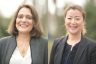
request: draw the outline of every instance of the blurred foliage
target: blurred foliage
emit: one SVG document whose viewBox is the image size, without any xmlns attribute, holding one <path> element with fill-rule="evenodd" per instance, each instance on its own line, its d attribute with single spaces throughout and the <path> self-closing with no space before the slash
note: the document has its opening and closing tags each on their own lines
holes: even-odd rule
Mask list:
<svg viewBox="0 0 96 64">
<path fill-rule="evenodd" d="M 58 25 L 57 29 L 57 33 L 56 37 L 59 37 L 64 35 L 65 34 L 66 34 L 64 23 L 64 16 L 56 16 L 56 20 Z"/>
<path fill-rule="evenodd" d="M 48 13 L 44 14 L 43 13 L 41 20 L 44 32 L 43 30 L 44 33 L 44 36 L 48 36 Z"/>
<path fill-rule="evenodd" d="M 96 3 L 94 3 L 90 0 L 90 2 L 89 0 L 85 6 L 86 16 L 86 22 L 87 30 L 87 34 L 86 35 L 91 38 L 94 39 L 96 39 L 96 4 L 95 6 Z"/>
<path fill-rule="evenodd" d="M 1 16 L 0 17 L 0 37 L 8 36 L 9 35 L 7 31 L 9 22 L 10 22 L 10 18 L 5 18 Z"/>
</svg>

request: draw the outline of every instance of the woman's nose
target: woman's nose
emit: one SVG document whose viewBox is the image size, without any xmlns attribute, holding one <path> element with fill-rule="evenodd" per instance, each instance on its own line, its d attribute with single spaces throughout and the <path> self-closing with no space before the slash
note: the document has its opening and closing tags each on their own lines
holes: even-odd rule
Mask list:
<svg viewBox="0 0 96 64">
<path fill-rule="evenodd" d="M 71 23 L 75 23 L 75 19 L 73 18 L 71 22 Z"/>
<path fill-rule="evenodd" d="M 24 22 L 26 22 L 26 17 L 23 17 L 22 20 Z"/>
</svg>

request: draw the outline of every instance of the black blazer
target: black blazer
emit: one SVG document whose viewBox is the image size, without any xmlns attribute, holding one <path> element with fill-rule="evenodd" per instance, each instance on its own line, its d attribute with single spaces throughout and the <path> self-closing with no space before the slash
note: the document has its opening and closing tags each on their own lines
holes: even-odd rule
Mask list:
<svg viewBox="0 0 96 64">
<path fill-rule="evenodd" d="M 73 64 L 96 64 L 96 43 L 93 42 L 95 41 L 90 40 L 87 38 L 82 36 L 81 39 L 80 44 L 79 42 L 79 47 L 78 48 L 74 59 Z M 51 51 L 50 60 L 49 64 L 61 64 L 62 57 L 63 53 L 63 51 L 65 44 L 66 41 L 68 36 L 65 36 L 65 37 L 58 39 L 54 40 L 54 43 Z"/>
<path fill-rule="evenodd" d="M 33 64 L 48 64 L 48 41 L 46 39 L 40 38 L 32 38 L 30 42 L 31 53 L 32 63 Z M 0 39 L 0 64 L 9 64 L 9 62 L 13 52 L 14 52 L 14 48 L 15 49 L 17 45 L 16 42 L 16 38 L 13 36 L 8 36 L 10 37 L 5 37 Z"/>
</svg>

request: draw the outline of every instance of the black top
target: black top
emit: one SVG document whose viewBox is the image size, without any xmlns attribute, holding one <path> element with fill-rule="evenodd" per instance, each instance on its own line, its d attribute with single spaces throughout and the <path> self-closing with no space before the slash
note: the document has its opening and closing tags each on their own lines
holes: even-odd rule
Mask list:
<svg viewBox="0 0 96 64">
<path fill-rule="evenodd" d="M 82 35 L 81 38 L 79 45 L 74 58 L 73 64 L 96 64 L 96 41 L 93 40 Z M 54 39 L 54 44 L 53 44 L 51 53 L 50 57 L 50 61 L 49 64 L 61 64 L 62 59 L 63 51 L 65 47 L 65 44 L 68 39 L 68 36 L 64 36 L 66 37 L 59 38 L 55 40 Z"/>
<path fill-rule="evenodd" d="M 63 51 L 62 59 L 61 64 L 73 64 L 73 63 L 75 56 L 76 52 L 78 48 L 79 43 L 78 43 L 74 46 L 72 50 L 71 51 L 72 46 L 66 43 L 64 48 Z"/>
</svg>

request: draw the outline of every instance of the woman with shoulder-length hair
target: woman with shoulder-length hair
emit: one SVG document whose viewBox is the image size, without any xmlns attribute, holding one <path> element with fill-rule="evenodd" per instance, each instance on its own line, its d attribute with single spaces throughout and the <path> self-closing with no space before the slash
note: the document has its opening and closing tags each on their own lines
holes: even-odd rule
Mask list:
<svg viewBox="0 0 96 64">
<path fill-rule="evenodd" d="M 48 46 L 47 48 L 48 44 L 47 46 L 48 41 L 42 37 L 42 33 L 43 34 L 40 26 L 40 22 L 39 21 L 37 12 L 34 7 L 31 6 L 27 4 L 24 4 L 22 5 L 18 8 L 12 21 L 9 26 L 8 31 L 9 34 L 11 34 L 11 36 L 5 37 L 0 39 L 0 64 L 48 64 Z"/>
<path fill-rule="evenodd" d="M 67 34 L 66 36 L 55 40 L 52 48 L 50 59 L 50 64 L 96 64 L 96 45 L 95 41 L 92 40 L 86 37 L 85 36 L 86 31 L 85 26 L 85 21 L 86 17 L 84 9 L 80 6 L 78 5 L 71 5 L 70 7 L 70 5 L 66 7 L 64 11 L 64 17 L 65 21 L 64 26 L 65 24 Z"/>
</svg>

